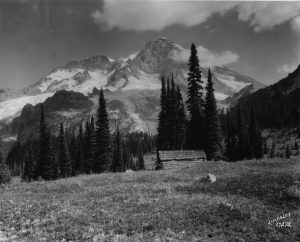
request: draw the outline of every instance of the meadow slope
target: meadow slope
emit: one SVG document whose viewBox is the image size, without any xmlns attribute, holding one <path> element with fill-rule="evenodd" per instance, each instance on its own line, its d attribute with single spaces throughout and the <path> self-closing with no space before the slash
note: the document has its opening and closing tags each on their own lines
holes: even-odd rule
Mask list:
<svg viewBox="0 0 300 242">
<path fill-rule="evenodd" d="M 285 160 L 275 160 L 245 161 L 236 163 L 214 162 L 204 162 L 181 169 L 114 174 L 87 175 L 49 182 L 22 183 L 16 177 L 10 185 L 0 188 L 0 241 L 119 241 L 248 241 L 297 241 L 297 235 L 300 242 L 300 209 L 299 202 L 294 200 L 283 200 L 279 198 L 280 191 L 292 184 L 294 180 L 300 178 L 299 171 L 300 160 L 295 159 Z M 283 221 L 291 221 L 291 227 L 276 228 L 275 223 L 268 224 L 269 220 L 274 219 L 284 214 L 291 214 Z M 216 183 L 207 183 L 202 179 L 208 173 L 214 173 L 218 179 Z"/>
</svg>

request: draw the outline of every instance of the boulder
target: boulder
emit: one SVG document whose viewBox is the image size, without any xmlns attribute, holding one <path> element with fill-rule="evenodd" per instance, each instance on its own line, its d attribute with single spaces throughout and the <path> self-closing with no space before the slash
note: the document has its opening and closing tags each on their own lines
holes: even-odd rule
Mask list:
<svg viewBox="0 0 300 242">
<path fill-rule="evenodd" d="M 125 171 L 127 172 L 125 173 L 133 173 L 133 170 L 129 169 Z"/>
<path fill-rule="evenodd" d="M 217 181 L 217 180 L 216 176 L 212 174 L 208 174 L 207 177 L 207 181 L 213 183 Z"/>
<path fill-rule="evenodd" d="M 280 197 L 281 199 L 285 199 L 289 200 L 294 199 L 300 200 L 300 187 L 297 185 L 293 185 L 289 187 L 283 191 L 280 192 Z"/>
</svg>

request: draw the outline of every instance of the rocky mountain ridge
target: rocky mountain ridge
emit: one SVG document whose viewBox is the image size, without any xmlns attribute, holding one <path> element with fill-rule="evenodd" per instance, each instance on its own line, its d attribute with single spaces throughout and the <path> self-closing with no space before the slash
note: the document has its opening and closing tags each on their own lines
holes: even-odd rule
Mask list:
<svg viewBox="0 0 300 242">
<path fill-rule="evenodd" d="M 0 119 L 3 123 L 8 124 L 12 122 L 13 126 L 11 135 L 20 135 L 17 126 L 21 127 L 27 122 L 22 110 L 26 104 L 36 105 L 49 99 L 58 103 L 63 100 L 57 99 L 56 93 L 63 90 L 81 93 L 94 104 L 89 110 L 89 115 L 95 113 L 97 103 L 96 92 L 102 87 L 106 92 L 110 115 L 112 119 L 122 119 L 122 124 L 123 128 L 129 131 L 140 130 L 155 133 L 157 116 L 159 111 L 159 96 L 162 76 L 169 77 L 173 75 L 176 83 L 181 89 L 184 95 L 186 93 L 188 66 L 187 62 L 180 62 L 173 58 L 173 53 L 178 52 L 189 51 L 165 38 L 160 38 L 156 40 L 148 42 L 143 49 L 125 58 L 114 60 L 108 57 L 100 55 L 80 60 L 74 60 L 61 67 L 55 69 L 36 83 L 20 91 L 18 96 L 0 103 Z M 216 98 L 221 106 L 227 106 L 230 101 L 228 98 L 246 88 L 251 87 L 250 92 L 256 91 L 264 86 L 252 78 L 248 77 L 224 67 L 213 67 L 212 70 Z M 74 113 L 74 109 L 65 108 L 63 111 L 56 115 L 59 110 L 50 110 L 49 113 L 55 113 L 55 118 L 50 122 L 58 122 L 65 119 L 70 113 Z M 77 118 L 73 120 L 81 120 L 86 118 L 87 112 L 82 113 L 77 112 Z M 200 67 L 203 74 L 203 80 L 205 81 L 207 73 L 207 68 Z M 23 123 L 15 120 L 23 120 Z M 72 102 L 78 102 L 73 99 Z"/>
</svg>

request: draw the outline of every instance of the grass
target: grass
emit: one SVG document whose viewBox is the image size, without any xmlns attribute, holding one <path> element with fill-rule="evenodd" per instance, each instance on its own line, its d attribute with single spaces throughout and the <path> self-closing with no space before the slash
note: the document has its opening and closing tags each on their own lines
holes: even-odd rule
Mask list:
<svg viewBox="0 0 300 242">
<path fill-rule="evenodd" d="M 293 200 L 280 200 L 279 195 L 280 191 L 291 185 L 295 179 L 300 178 L 294 167 L 299 167 L 298 159 L 282 160 L 245 161 L 236 163 L 214 162 L 204 162 L 189 168 L 178 170 L 145 171 L 120 174 L 107 174 L 83 176 L 49 182 L 43 182 L 23 183 L 15 178 L 11 184 L 0 189 L 0 240 L 23 241 L 178 241 L 287 241 L 297 241 L 296 236 L 300 234 L 300 210 L 299 201 Z M 291 227 L 277 228 L 275 224 L 269 225 L 268 221 L 276 218 L 289 212 L 291 216 L 283 221 L 291 221 Z M 212 184 L 202 181 L 208 172 L 217 175 L 217 182 Z"/>
</svg>

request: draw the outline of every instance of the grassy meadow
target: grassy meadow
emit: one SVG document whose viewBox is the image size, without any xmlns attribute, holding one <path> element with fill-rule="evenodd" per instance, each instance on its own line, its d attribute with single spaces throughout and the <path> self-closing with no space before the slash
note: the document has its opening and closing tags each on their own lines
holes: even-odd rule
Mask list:
<svg viewBox="0 0 300 242">
<path fill-rule="evenodd" d="M 113 174 L 88 175 L 48 182 L 39 182 L 25 183 L 16 177 L 10 185 L 0 188 L 0 241 L 163 241 L 278 241 L 297 241 L 297 235 L 300 242 L 300 205 L 298 200 L 283 200 L 279 198 L 280 191 L 291 185 L 295 179 L 300 179 L 300 160 L 295 158 L 287 160 L 282 159 L 274 160 L 244 161 L 235 163 L 215 162 L 204 162 L 181 169 L 154 171 L 150 170 L 130 173 Z M 292 227 L 275 227 L 276 222 L 268 224 L 269 220 L 273 220 L 284 214 L 290 214 L 282 221 L 289 221 Z M 209 173 L 217 175 L 217 183 L 207 183 L 203 179 Z"/>
</svg>

